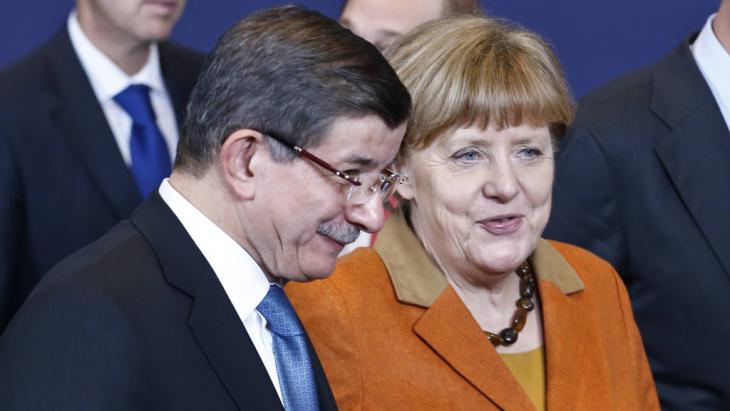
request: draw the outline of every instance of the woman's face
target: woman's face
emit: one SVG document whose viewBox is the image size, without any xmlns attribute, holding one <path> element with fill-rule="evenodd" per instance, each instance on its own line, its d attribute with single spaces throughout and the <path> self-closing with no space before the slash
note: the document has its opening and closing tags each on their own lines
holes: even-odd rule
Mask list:
<svg viewBox="0 0 730 411">
<path fill-rule="evenodd" d="M 498 130 L 491 126 L 487 129 L 468 127 L 449 131 L 438 137 L 429 147 L 411 154 L 403 165 L 403 170 L 411 179 L 399 188 L 399 194 L 411 202 L 411 217 L 415 230 L 427 249 L 447 272 L 464 277 L 474 285 L 491 280 L 483 274 L 500 274 L 512 272 L 533 252 L 549 218 L 554 167 L 553 149 L 548 128 L 523 125 Z"/>
</svg>

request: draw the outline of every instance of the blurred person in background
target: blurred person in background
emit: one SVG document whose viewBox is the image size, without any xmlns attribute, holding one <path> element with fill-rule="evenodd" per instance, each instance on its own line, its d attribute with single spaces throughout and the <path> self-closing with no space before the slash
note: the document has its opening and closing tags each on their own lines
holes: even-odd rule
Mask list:
<svg viewBox="0 0 730 411">
<path fill-rule="evenodd" d="M 64 257 L 97 238 L 125 217 L 169 174 L 186 103 L 202 63 L 202 57 L 199 53 L 165 41 L 184 10 L 185 0 L 77 0 L 75 9 L 69 15 L 66 24 L 47 42 L 0 74 L 0 332 L 33 287 L 50 268 Z"/>
<path fill-rule="evenodd" d="M 328 279 L 308 284 L 289 283 L 287 291 L 314 343 L 341 410 L 372 409 L 658 410 L 660 405 L 624 284 L 610 265 L 589 252 L 571 245 L 541 239 L 550 214 L 554 164 L 554 144 L 563 136 L 573 116 L 573 103 L 559 63 L 551 48 L 536 34 L 508 23 L 477 16 L 459 16 L 424 24 L 397 40 L 385 53 L 411 94 L 414 108 L 396 166 L 404 182 L 398 186 L 399 211 L 387 221 L 373 248 L 361 248 L 340 259 L 335 273 Z"/>
<path fill-rule="evenodd" d="M 631 296 L 635 317 L 643 338 L 663 410 L 730 410 L 730 360 L 725 343 L 730 337 L 730 233 L 730 0 L 722 0 L 716 14 L 709 17 L 701 31 L 690 36 L 661 60 L 650 66 L 616 79 L 581 99 L 575 122 L 558 153 L 553 215 L 546 231 L 546 237 L 577 244 L 590 250 L 609 261 L 621 275 Z"/>
</svg>

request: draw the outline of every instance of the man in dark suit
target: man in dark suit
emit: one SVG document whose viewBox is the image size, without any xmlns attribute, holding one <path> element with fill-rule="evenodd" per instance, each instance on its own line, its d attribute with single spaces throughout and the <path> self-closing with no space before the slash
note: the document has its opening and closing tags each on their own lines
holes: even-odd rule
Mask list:
<svg viewBox="0 0 730 411">
<path fill-rule="evenodd" d="M 711 17 L 699 35 L 694 35 L 657 63 L 612 82 L 581 100 L 577 117 L 557 159 L 553 212 L 545 236 L 586 247 L 611 262 L 621 274 L 627 285 L 664 410 L 711 410 L 730 409 L 730 358 L 726 350 L 730 337 L 730 234 L 730 0 L 723 0 L 717 14 Z"/>
<path fill-rule="evenodd" d="M 182 12 L 184 1 L 171 1 L 160 4 L 134 0 L 115 2 L 95 0 L 78 0 L 76 9 L 69 16 L 67 24 L 46 43 L 0 75 L 0 332 L 40 277 L 65 256 L 96 239 L 118 222 L 128 216 L 147 194 L 137 183 L 134 172 L 150 166 L 135 158 L 131 140 L 134 120 L 114 98 L 132 84 L 146 87 L 164 149 L 161 164 L 163 171 L 157 173 L 155 186 L 168 174 L 178 137 L 178 129 L 187 100 L 203 60 L 200 54 L 164 41 Z"/>
<path fill-rule="evenodd" d="M 362 231 L 378 231 L 384 223 L 383 204 L 401 179 L 385 169 L 393 162 L 403 136 L 411 99 L 396 75 L 376 48 L 322 15 L 296 7 L 283 7 L 251 15 L 228 30 L 213 50 L 192 93 L 172 175 L 131 216 L 94 243 L 58 264 L 38 285 L 0 337 L 0 403 L 4 410 L 192 409 L 299 410 L 336 409 L 334 401 L 316 354 L 281 287 L 286 280 L 307 281 L 328 276 L 334 269 L 337 254 Z"/>
</svg>

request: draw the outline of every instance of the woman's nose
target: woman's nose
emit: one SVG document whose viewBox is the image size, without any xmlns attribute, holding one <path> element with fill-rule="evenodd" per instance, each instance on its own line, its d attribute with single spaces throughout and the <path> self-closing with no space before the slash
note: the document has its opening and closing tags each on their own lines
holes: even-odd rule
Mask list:
<svg viewBox="0 0 730 411">
<path fill-rule="evenodd" d="M 517 196 L 520 190 L 519 185 L 514 167 L 509 161 L 502 161 L 495 165 L 489 174 L 483 188 L 484 196 L 494 199 L 500 202 L 507 202 Z"/>
</svg>

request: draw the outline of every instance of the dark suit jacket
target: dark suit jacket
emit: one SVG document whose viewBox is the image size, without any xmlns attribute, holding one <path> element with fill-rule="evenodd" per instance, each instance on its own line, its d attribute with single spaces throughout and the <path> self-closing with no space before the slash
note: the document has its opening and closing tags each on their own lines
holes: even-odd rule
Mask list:
<svg viewBox="0 0 730 411">
<path fill-rule="evenodd" d="M 45 44 L 0 75 L 0 331 L 42 275 L 65 256 L 98 238 L 130 213 L 141 201 L 132 176 L 122 157 L 89 81 L 73 49 L 65 27 Z M 159 48 L 162 73 L 180 124 L 185 105 L 202 63 L 202 57 L 198 53 L 167 43 L 160 43 Z"/>
<path fill-rule="evenodd" d="M 730 189 L 730 133 L 718 107 L 689 50 L 689 39 L 655 65 L 619 79 L 585 97 L 580 103 L 576 121 L 558 156 L 553 212 L 545 237 L 573 243 L 589 249 L 611 262 L 621 274 L 627 285 L 664 409 L 730 409 L 730 357 L 727 346 L 730 336 Z"/>
<path fill-rule="evenodd" d="M 8 326 L 0 341 L 0 402 L 3 410 L 272 410 L 282 409 L 274 387 L 239 317 L 212 269 L 178 220 L 156 193 L 135 211 L 130 220 L 124 221 L 102 238 L 60 263 L 42 280 Z M 329 386 L 316 355 L 311 351 L 321 406 L 324 410 L 336 410 Z"/>
</svg>

